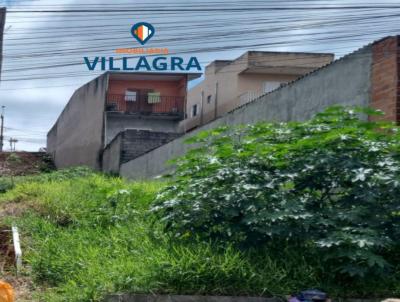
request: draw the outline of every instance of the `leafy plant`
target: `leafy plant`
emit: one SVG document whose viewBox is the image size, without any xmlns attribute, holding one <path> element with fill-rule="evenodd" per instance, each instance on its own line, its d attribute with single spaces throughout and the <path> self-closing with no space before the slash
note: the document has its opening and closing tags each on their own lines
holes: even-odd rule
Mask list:
<svg viewBox="0 0 400 302">
<path fill-rule="evenodd" d="M 0 177 L 0 193 L 4 193 L 13 188 L 14 186 L 13 182 L 9 179 L 5 177 Z"/>
<path fill-rule="evenodd" d="M 21 163 L 21 159 L 16 153 L 12 153 L 8 155 L 5 162 L 7 166 L 10 170 L 10 178 L 11 184 L 13 187 L 14 183 L 14 175 L 16 167 Z"/>
<path fill-rule="evenodd" d="M 399 127 L 389 123 L 366 121 L 366 114 L 378 114 L 372 110 L 332 107 L 309 121 L 273 124 L 267 123 L 230 128 L 221 128 L 200 134 L 188 142 L 201 145 L 176 161 L 177 169 L 174 181 L 159 194 L 152 210 L 164 222 L 165 230 L 179 238 L 188 239 L 200 236 L 206 240 L 210 238 L 221 242 L 234 243 L 243 248 L 264 245 L 283 248 L 287 246 L 300 251 L 315 250 L 325 259 L 327 267 L 340 279 L 345 275 L 352 277 L 376 276 L 387 273 L 394 264 L 392 251 L 399 248 L 400 224 L 400 155 Z"/>
</svg>

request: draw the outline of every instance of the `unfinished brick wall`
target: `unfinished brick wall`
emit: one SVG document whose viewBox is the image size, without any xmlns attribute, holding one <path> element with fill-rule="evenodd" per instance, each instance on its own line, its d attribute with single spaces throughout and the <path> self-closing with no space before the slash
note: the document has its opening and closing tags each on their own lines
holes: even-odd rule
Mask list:
<svg viewBox="0 0 400 302">
<path fill-rule="evenodd" d="M 109 144 L 104 150 L 102 158 L 102 171 L 108 173 L 119 173 L 120 165 L 138 157 L 179 137 L 182 134 L 167 132 L 160 132 L 147 130 L 127 129 L 127 130 L 120 132 Z"/>
<path fill-rule="evenodd" d="M 397 35 L 396 37 L 389 37 L 375 43 L 372 47 L 372 59 L 373 57 L 371 80 L 371 101 L 370 106 L 376 109 L 382 110 L 386 115 L 382 119 L 398 122 L 400 122 L 399 73 L 399 61 L 400 56 L 399 47 L 399 39 Z"/>
<path fill-rule="evenodd" d="M 121 164 L 138 157 L 143 154 L 165 144 L 178 137 L 182 134 L 174 133 L 162 132 L 158 132 L 146 130 L 139 130 L 129 129 L 122 132 L 121 160 Z"/>
</svg>

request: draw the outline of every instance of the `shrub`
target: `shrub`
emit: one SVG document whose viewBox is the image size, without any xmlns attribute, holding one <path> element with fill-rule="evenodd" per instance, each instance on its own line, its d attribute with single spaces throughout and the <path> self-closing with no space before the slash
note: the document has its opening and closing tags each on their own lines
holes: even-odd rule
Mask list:
<svg viewBox="0 0 400 302">
<path fill-rule="evenodd" d="M 4 177 L 0 177 L 0 193 L 4 193 L 13 188 L 14 186 L 13 182 L 9 179 Z"/>
<path fill-rule="evenodd" d="M 14 153 L 10 153 L 7 158 L 6 161 L 7 163 L 11 165 L 14 164 L 18 164 L 22 162 L 22 160 L 20 156 L 18 154 Z"/>
<path fill-rule="evenodd" d="M 394 263 L 394 250 L 399 248 L 398 240 L 400 233 L 400 145 L 398 128 L 391 124 L 380 122 L 368 122 L 361 113 L 375 113 L 370 110 L 358 110 L 333 107 L 304 123 L 295 122 L 274 124 L 268 123 L 238 127 L 234 129 L 221 128 L 200 134 L 188 142 L 201 145 L 177 161 L 176 179 L 158 195 L 156 203 L 152 210 L 164 221 L 166 230 L 179 238 L 192 238 L 199 235 L 206 240 L 210 238 L 244 247 L 266 244 L 276 248 L 288 246 L 299 251 L 316 250 L 325 258 L 327 268 L 331 268 L 338 276 L 362 277 L 367 274 L 375 276 L 387 272 Z"/>
</svg>

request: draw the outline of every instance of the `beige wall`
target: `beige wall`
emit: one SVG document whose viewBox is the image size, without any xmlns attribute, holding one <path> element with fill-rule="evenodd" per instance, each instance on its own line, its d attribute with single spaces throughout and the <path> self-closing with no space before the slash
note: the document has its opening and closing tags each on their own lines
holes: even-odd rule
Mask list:
<svg viewBox="0 0 400 302">
<path fill-rule="evenodd" d="M 205 72 L 205 79 L 188 92 L 187 119 L 183 122 L 186 132 L 200 125 L 205 124 L 250 101 L 256 97 L 264 94 L 264 83 L 269 82 L 272 84 L 291 82 L 301 76 L 327 64 L 333 60 L 333 55 L 326 54 L 291 53 L 248 52 L 237 59 L 232 61 L 216 61 L 207 66 Z M 197 116 L 192 117 L 192 107 L 197 104 Z M 208 104 L 207 99 L 211 94 L 211 100 Z"/>
</svg>

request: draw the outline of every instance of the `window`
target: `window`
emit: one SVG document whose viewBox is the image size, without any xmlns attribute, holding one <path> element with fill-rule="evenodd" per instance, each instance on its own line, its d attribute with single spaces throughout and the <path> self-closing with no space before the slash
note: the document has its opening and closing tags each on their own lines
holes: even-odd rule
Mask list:
<svg viewBox="0 0 400 302">
<path fill-rule="evenodd" d="M 281 83 L 280 82 L 272 81 L 267 81 L 263 83 L 263 92 L 266 93 L 270 92 L 280 87 Z"/>
<path fill-rule="evenodd" d="M 207 98 L 207 103 L 210 104 L 212 99 L 212 95 L 208 95 Z"/>
<path fill-rule="evenodd" d="M 149 104 L 153 104 L 160 103 L 161 101 L 160 92 L 150 92 L 147 94 L 148 98 L 148 102 Z"/>
<path fill-rule="evenodd" d="M 137 91 L 130 90 L 126 90 L 125 93 L 125 101 L 130 101 L 134 102 L 137 101 Z"/>
<path fill-rule="evenodd" d="M 192 115 L 191 113 L 192 117 L 193 117 L 197 116 L 198 106 L 197 104 L 196 104 L 192 106 Z"/>
</svg>

